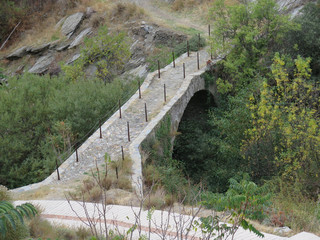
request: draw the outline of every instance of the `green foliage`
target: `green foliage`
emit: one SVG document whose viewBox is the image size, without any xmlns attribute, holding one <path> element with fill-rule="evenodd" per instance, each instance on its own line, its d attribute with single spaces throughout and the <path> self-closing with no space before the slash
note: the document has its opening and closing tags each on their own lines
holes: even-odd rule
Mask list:
<svg viewBox="0 0 320 240">
<path fill-rule="evenodd" d="M 144 168 L 145 175 L 148 171 L 148 165 L 151 164 L 155 166 L 155 168 L 151 168 L 153 173 L 152 176 L 146 176 L 145 182 L 148 187 L 155 181 L 160 181 L 156 182 L 155 190 L 160 185 L 162 185 L 168 194 L 172 194 L 176 196 L 178 200 L 185 199 L 186 203 L 191 199 L 187 198 L 192 195 L 193 191 L 198 187 L 192 187 L 188 185 L 188 182 L 185 178 L 183 173 L 181 163 L 173 159 L 172 158 L 172 147 L 171 140 L 172 136 L 171 129 L 171 122 L 170 117 L 165 117 L 160 124 L 157 129 L 155 135 L 155 139 L 147 141 L 143 143 L 142 148 L 144 151 L 148 152 L 148 158 Z"/>
<path fill-rule="evenodd" d="M 101 80 L 80 80 L 73 82 L 63 77 L 57 78 L 51 78 L 47 76 L 40 76 L 25 74 L 18 78 L 9 79 L 9 85 L 0 88 L 0 161 L 1 165 L 0 174 L 0 182 L 11 188 L 39 181 L 51 173 L 54 168 L 57 155 L 62 154 L 58 157 L 62 160 L 69 155 L 63 152 L 76 143 L 83 141 L 88 132 L 92 133 L 100 120 L 104 120 L 113 114 L 120 98 L 123 103 L 131 96 L 136 89 L 136 82 L 117 79 L 105 85 Z"/>
<path fill-rule="evenodd" d="M 225 217 L 232 226 L 228 231 L 231 231 L 232 239 L 236 231 L 240 226 L 253 232 L 260 237 L 265 236 L 252 226 L 246 219 L 262 219 L 264 214 L 262 209 L 269 204 L 270 194 L 266 193 L 266 188 L 257 186 L 254 182 L 247 180 L 249 176 L 245 176 L 240 182 L 234 179 L 230 178 L 230 186 L 228 190 L 225 194 L 209 193 L 203 196 L 205 200 L 201 203 L 206 207 L 211 208 L 217 211 L 224 211 L 228 212 L 228 216 Z M 205 219 L 206 221 L 209 219 Z"/>
<path fill-rule="evenodd" d="M 319 26 L 320 18 L 320 1 L 317 1 L 317 3 L 310 3 L 306 5 L 303 9 L 302 14 L 294 19 L 302 28 L 295 30 L 289 32 L 287 36 L 286 41 L 278 45 L 279 51 L 290 54 L 292 58 L 296 58 L 298 54 L 304 57 L 311 57 L 310 65 L 312 69 L 312 74 L 318 76 L 319 76 L 320 72 L 320 30 Z"/>
<path fill-rule="evenodd" d="M 211 17 L 214 22 L 213 32 L 210 43 L 212 51 L 214 55 L 227 55 L 225 61 L 223 59 L 224 71 L 230 75 L 228 80 L 232 82 L 236 89 L 244 87 L 255 77 L 257 73 L 265 69 L 268 58 L 271 54 L 270 49 L 274 44 L 282 40 L 287 32 L 295 26 L 289 21 L 289 17 L 281 14 L 274 0 L 261 0 L 237 4 L 230 6 L 226 6 L 224 0 L 218 0 L 210 10 Z"/>
<path fill-rule="evenodd" d="M 123 70 L 124 64 L 130 55 L 128 44 L 126 42 L 126 38 L 124 33 L 110 34 L 106 26 L 103 26 L 99 28 L 97 35 L 91 38 L 87 38 L 85 41 L 85 47 L 81 49 L 81 55 L 79 59 L 72 65 L 65 65 L 61 67 L 66 72 L 66 77 L 74 81 L 83 77 L 84 73 L 84 67 L 91 64 L 96 64 L 97 68 L 96 77 L 106 82 L 111 82 L 117 73 L 121 72 Z"/>
<path fill-rule="evenodd" d="M 311 70 L 309 66 L 310 60 L 299 57 L 294 61 L 296 68 L 294 72 L 294 76 L 290 77 L 286 69 L 284 58 L 276 53 L 272 67 L 273 80 L 272 85 L 266 80 L 263 84 L 259 100 L 252 97 L 250 107 L 253 113 L 253 128 L 248 130 L 249 139 L 244 146 L 249 159 L 254 160 L 249 149 L 256 145 L 261 143 L 261 139 L 266 139 L 276 144 L 270 145 L 274 148 L 268 154 L 273 153 L 272 157 L 280 173 L 287 180 L 293 182 L 299 182 L 301 185 L 301 190 L 305 190 L 310 194 L 315 194 L 320 187 L 319 184 L 320 178 L 319 174 L 320 132 L 319 112 L 318 108 L 319 104 L 317 97 L 320 91 L 319 87 L 309 81 Z"/>
<path fill-rule="evenodd" d="M 0 67 L 0 79 L 3 78 L 7 78 L 6 74 L 5 76 L 3 72 L 4 72 L 4 69 Z"/>
<path fill-rule="evenodd" d="M 23 226 L 24 222 L 23 217 L 31 218 L 37 214 L 37 211 L 33 205 L 29 203 L 27 203 L 14 207 L 10 202 L 4 201 L 0 201 L 0 232 L 1 236 L 0 239 L 9 239 L 11 238 L 7 236 L 11 236 L 17 229 L 17 223 L 20 222 Z M 21 239 L 21 236 L 19 236 L 19 239 Z"/>
</svg>

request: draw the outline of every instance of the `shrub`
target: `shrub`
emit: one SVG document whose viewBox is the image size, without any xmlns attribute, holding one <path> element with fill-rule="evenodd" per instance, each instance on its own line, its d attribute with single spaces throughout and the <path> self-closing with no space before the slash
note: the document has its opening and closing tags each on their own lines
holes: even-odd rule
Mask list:
<svg viewBox="0 0 320 240">
<path fill-rule="evenodd" d="M 136 89 L 136 84 L 135 80 L 125 81 L 118 79 L 106 84 L 98 80 L 80 80 L 73 82 L 63 77 L 53 78 L 28 74 L 24 74 L 18 78 L 9 78 L 9 85 L 0 87 L 0 133 L 6 134 L 6 138 L 0 137 L 0 182 L 11 188 L 39 181 L 49 175 L 55 167 L 55 158 L 60 157 L 63 162 L 63 157 L 67 157 L 70 150 L 69 146 L 85 140 L 84 136 L 93 132 L 98 125 L 99 120 L 103 121 L 112 115 L 118 103 L 119 97 L 123 103 L 129 98 Z M 57 153 L 53 152 L 52 143 L 57 144 Z M 69 134 L 64 134 L 67 129 Z M 56 156 L 59 151 L 61 155 Z"/>
<path fill-rule="evenodd" d="M 8 189 L 4 186 L 0 185 L 0 201 L 10 201 L 11 199 L 10 193 L 9 193 Z"/>
<path fill-rule="evenodd" d="M 14 207 L 10 202 L 4 201 L 0 201 L 0 240 L 15 240 L 22 239 L 28 236 L 29 232 L 25 226 L 23 218 L 26 217 L 30 218 L 36 215 L 37 211 L 33 205 L 29 203 L 27 203 Z"/>
</svg>

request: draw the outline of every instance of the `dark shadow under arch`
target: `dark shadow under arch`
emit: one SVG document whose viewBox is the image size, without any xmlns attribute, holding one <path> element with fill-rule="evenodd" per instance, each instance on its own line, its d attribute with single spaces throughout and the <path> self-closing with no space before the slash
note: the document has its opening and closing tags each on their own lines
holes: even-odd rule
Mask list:
<svg viewBox="0 0 320 240">
<path fill-rule="evenodd" d="M 190 100 L 184 112 L 178 127 L 178 134 L 175 139 L 173 147 L 173 159 L 175 159 L 182 164 L 184 173 L 192 179 L 197 182 L 201 180 L 201 176 L 204 169 L 204 162 L 206 151 L 197 151 L 207 147 L 203 145 L 209 144 L 203 140 L 209 131 L 210 125 L 208 121 L 208 115 L 210 110 L 216 106 L 215 104 L 213 95 L 209 91 L 205 90 L 201 90 L 196 92 Z M 201 144 L 202 146 L 201 148 L 197 147 Z"/>
</svg>

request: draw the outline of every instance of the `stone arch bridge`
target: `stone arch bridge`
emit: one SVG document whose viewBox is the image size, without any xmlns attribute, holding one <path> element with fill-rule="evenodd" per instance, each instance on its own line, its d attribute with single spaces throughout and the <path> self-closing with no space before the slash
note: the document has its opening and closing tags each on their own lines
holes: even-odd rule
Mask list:
<svg viewBox="0 0 320 240">
<path fill-rule="evenodd" d="M 161 122 L 166 116 L 170 116 L 172 131 L 177 131 L 180 121 L 187 106 L 190 100 L 195 93 L 205 89 L 215 96 L 215 85 L 206 86 L 205 80 L 200 76 L 207 70 L 207 62 L 210 58 L 205 49 L 198 52 L 199 56 L 199 64 L 197 54 L 192 51 L 188 57 L 186 52 L 175 61 L 175 68 L 172 63 L 160 70 L 160 79 L 158 71 L 149 74 L 141 86 L 141 99 L 138 91 L 121 107 L 121 119 L 119 111 L 115 112 L 101 127 L 102 138 L 100 138 L 100 129 L 90 136 L 78 149 L 78 162 L 76 162 L 76 153 L 74 153 L 65 161 L 60 165 L 59 170 L 61 180 L 58 181 L 56 171 L 43 181 L 12 190 L 18 192 L 35 189 L 45 185 L 60 184 L 80 180 L 84 177 L 84 173 L 97 165 L 102 165 L 105 161 L 104 157 L 106 153 L 115 161 L 122 158 L 122 148 L 125 156 L 129 156 L 133 160 L 132 175 L 132 181 L 133 187 L 138 192 L 142 184 L 142 169 L 141 144 L 146 140 L 154 137 L 157 128 Z M 129 124 L 130 142 L 128 135 L 128 126 Z M 212 60 L 213 63 L 220 59 Z M 147 111 L 147 122 L 145 113 Z"/>
</svg>

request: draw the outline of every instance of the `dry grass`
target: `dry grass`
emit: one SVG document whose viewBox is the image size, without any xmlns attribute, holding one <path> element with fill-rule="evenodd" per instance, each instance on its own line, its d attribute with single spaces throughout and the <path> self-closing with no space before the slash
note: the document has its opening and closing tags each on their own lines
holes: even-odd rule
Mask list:
<svg viewBox="0 0 320 240">
<path fill-rule="evenodd" d="M 194 10 L 198 12 L 205 10 L 205 12 L 207 12 L 214 2 L 214 0 L 175 0 L 172 4 L 171 6 L 172 10 L 177 11 L 190 11 Z M 227 0 L 225 1 L 226 5 L 233 5 L 239 2 L 237 1 L 239 0 Z"/>
<path fill-rule="evenodd" d="M 92 172 L 89 176 L 82 181 L 82 184 L 72 191 L 68 193 L 72 199 L 79 200 L 83 198 L 85 201 L 92 202 L 98 202 L 101 200 L 103 192 L 107 192 L 112 189 L 115 189 L 128 191 L 132 191 L 132 184 L 130 179 L 132 172 L 132 160 L 126 157 L 124 160 L 120 159 L 116 161 L 110 161 L 108 157 L 106 159 L 108 171 L 106 175 L 106 167 L 104 164 L 103 168 Z M 113 199 L 111 203 L 115 203 Z"/>
<path fill-rule="evenodd" d="M 128 3 L 120 2 L 119 2 L 114 5 L 113 5 L 111 10 L 110 12 L 111 16 L 111 20 L 117 22 L 122 21 L 120 22 L 125 22 L 133 19 L 135 20 L 142 19 L 145 15 L 145 10 L 139 7 L 134 3 L 132 3 L 126 2 Z"/>
<path fill-rule="evenodd" d="M 4 186 L 0 185 L 0 201 L 7 201 L 11 200 L 11 195 L 7 188 Z"/>
<path fill-rule="evenodd" d="M 2 51 L 1 50 L 1 54 L 7 55 L 8 54 L 14 50 L 19 48 L 23 46 L 36 46 L 53 41 L 60 39 L 64 39 L 65 37 L 61 34 L 59 30 L 55 29 L 55 26 L 58 20 L 55 16 L 51 16 L 42 21 L 34 21 L 32 28 L 29 29 L 24 31 L 19 38 L 15 40 L 15 43 L 6 48 Z"/>
<path fill-rule="evenodd" d="M 37 189 L 13 194 L 13 199 L 16 200 L 31 200 L 40 199 L 44 199 L 51 193 L 51 189 L 50 186 L 43 186 Z"/>
<path fill-rule="evenodd" d="M 158 188 L 155 192 L 150 194 L 147 199 L 144 203 L 144 208 L 149 209 L 153 207 L 156 209 L 163 209 L 171 204 L 173 204 L 174 201 L 170 201 L 168 199 L 171 197 L 166 197 L 166 194 L 164 189 L 162 188 Z M 167 199 L 168 201 L 166 201 Z"/>
</svg>

